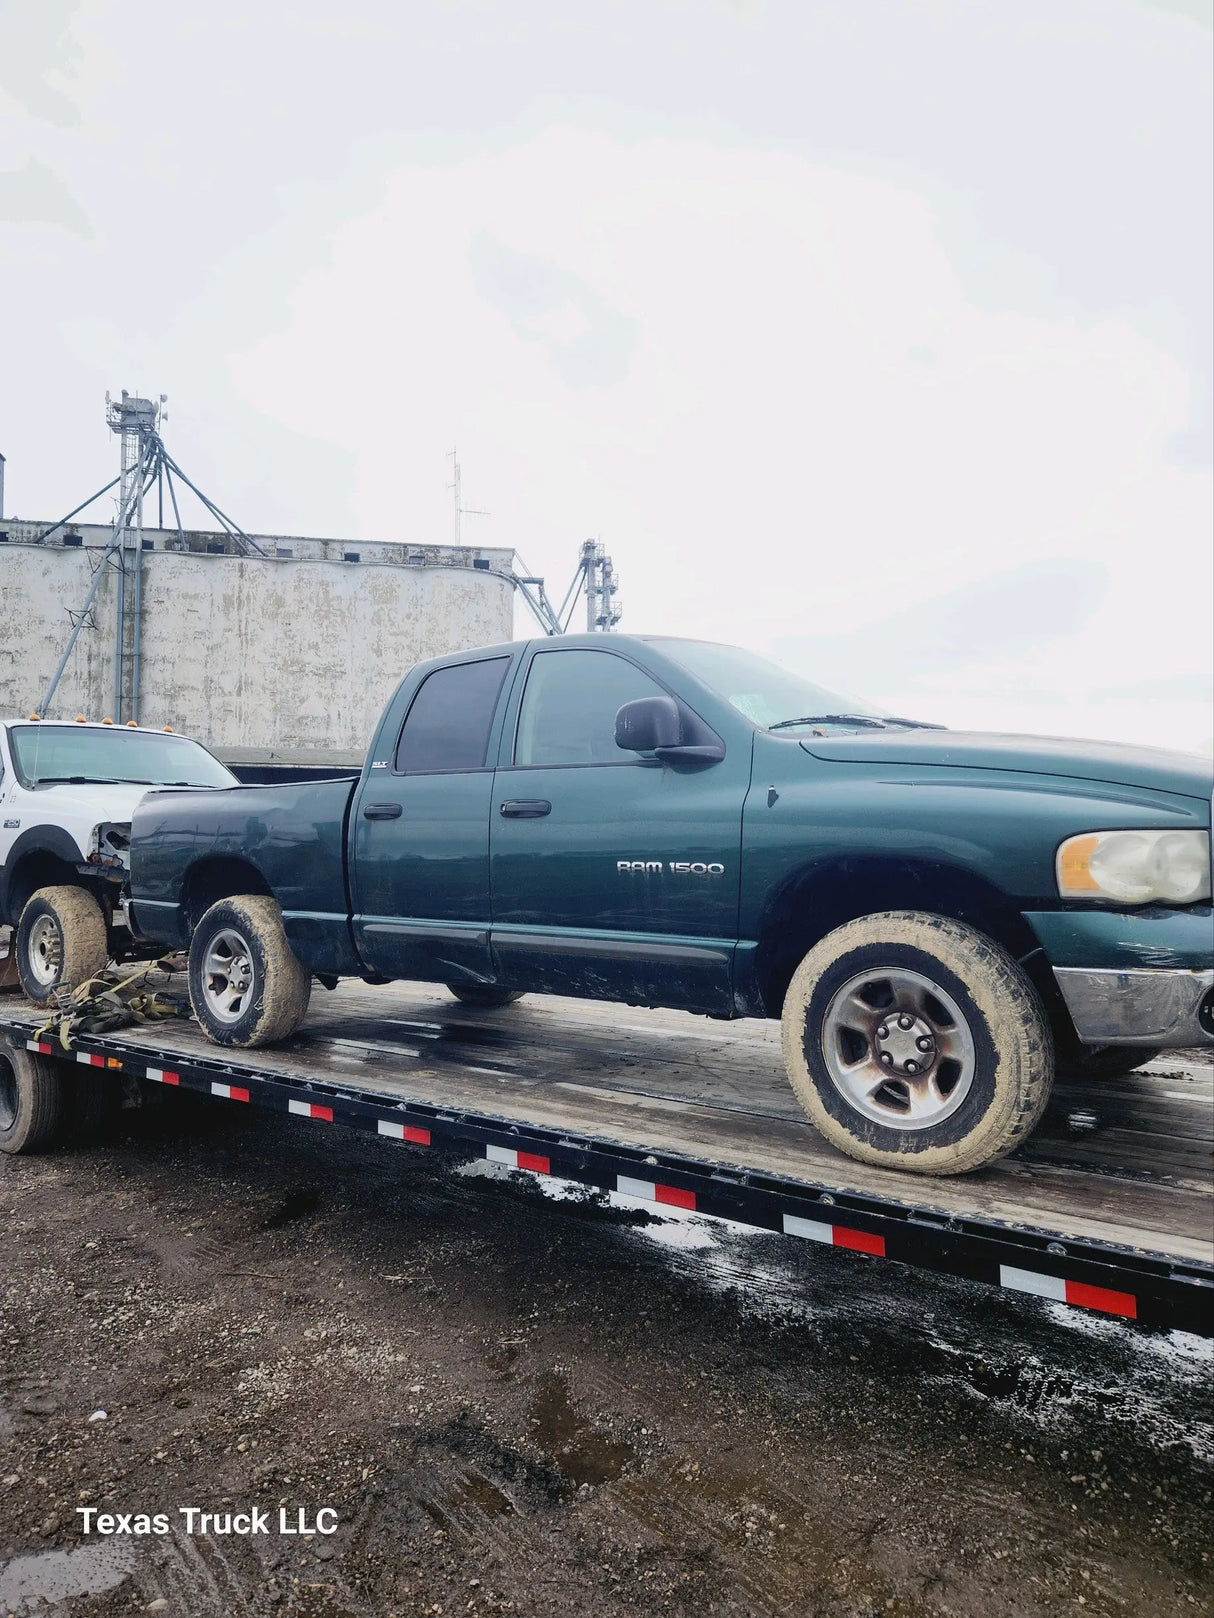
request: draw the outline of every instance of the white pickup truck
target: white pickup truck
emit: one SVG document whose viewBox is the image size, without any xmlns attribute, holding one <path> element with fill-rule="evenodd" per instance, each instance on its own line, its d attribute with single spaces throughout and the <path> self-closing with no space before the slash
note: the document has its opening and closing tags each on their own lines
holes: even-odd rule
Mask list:
<svg viewBox="0 0 1214 1618">
<path fill-rule="evenodd" d="M 0 924 L 14 928 L 10 959 L 28 999 L 46 1004 L 59 986 L 79 984 L 101 971 L 109 960 L 156 953 L 156 945 L 144 944 L 131 929 L 128 905 L 128 858 L 131 817 L 137 804 L 151 787 L 225 787 L 238 784 L 235 776 L 199 743 L 174 733 L 135 726 L 33 719 L 0 723 Z"/>
</svg>

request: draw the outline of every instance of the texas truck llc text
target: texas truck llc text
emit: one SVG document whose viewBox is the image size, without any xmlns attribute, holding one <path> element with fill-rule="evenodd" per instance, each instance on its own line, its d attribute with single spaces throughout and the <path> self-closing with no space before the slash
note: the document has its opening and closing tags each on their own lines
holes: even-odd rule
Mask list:
<svg viewBox="0 0 1214 1618">
<path fill-rule="evenodd" d="M 338 1514 L 333 1508 L 320 1508 L 313 1516 L 303 1507 L 279 1507 L 275 1521 L 268 1510 L 253 1507 L 244 1512 L 213 1512 L 190 1506 L 177 1507 L 177 1515 L 183 1519 L 185 1532 L 191 1536 L 268 1534 L 275 1532 L 282 1536 L 332 1535 L 338 1528 Z M 120 1535 L 167 1535 L 170 1531 L 170 1518 L 168 1513 L 105 1513 L 94 1507 L 78 1507 L 77 1514 L 83 1518 L 83 1534 Z"/>
</svg>

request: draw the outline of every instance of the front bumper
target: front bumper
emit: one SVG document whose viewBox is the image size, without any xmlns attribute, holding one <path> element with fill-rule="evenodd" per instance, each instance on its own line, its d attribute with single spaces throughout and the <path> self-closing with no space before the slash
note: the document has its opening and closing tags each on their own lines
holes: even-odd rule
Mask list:
<svg viewBox="0 0 1214 1618">
<path fill-rule="evenodd" d="M 1073 967 L 1054 967 L 1054 973 L 1081 1043 L 1103 1045 L 1115 1044 L 1173 1048 L 1214 1045 L 1214 970 L 1130 968 L 1096 969 Z"/>
</svg>

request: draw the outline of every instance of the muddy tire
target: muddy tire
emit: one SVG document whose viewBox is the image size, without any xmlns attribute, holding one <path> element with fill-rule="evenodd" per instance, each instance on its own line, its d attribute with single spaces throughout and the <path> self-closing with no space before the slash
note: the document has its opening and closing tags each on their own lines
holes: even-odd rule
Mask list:
<svg viewBox="0 0 1214 1618">
<path fill-rule="evenodd" d="M 63 1071 L 52 1061 L 25 1051 L 0 1048 L 0 1151 L 13 1155 L 44 1150 L 55 1142 L 60 1134 L 64 1112 Z"/>
<path fill-rule="evenodd" d="M 494 985 L 464 984 L 448 984 L 447 986 L 452 995 L 463 1004 L 487 1009 L 501 1007 L 513 1003 L 522 997 L 523 991 L 517 991 Z"/>
<path fill-rule="evenodd" d="M 782 1046 L 789 1082 L 811 1120 L 828 1141 L 857 1160 L 937 1176 L 971 1172 L 1010 1152 L 1027 1138 L 1045 1111 L 1053 1080 L 1053 1044 L 1048 1022 L 1033 986 L 1015 961 L 990 938 L 965 924 L 928 914 L 908 911 L 872 914 L 835 929 L 808 952 L 792 978 L 782 1013 Z"/>
<path fill-rule="evenodd" d="M 274 899 L 257 894 L 222 899 L 207 910 L 193 934 L 189 950 L 188 979 L 190 999 L 199 1022 L 212 1043 L 243 1047 L 261 1046 L 283 1039 L 298 1028 L 308 1009 L 312 977 L 292 952 L 284 933 L 280 908 Z"/>
<path fill-rule="evenodd" d="M 85 889 L 72 885 L 57 885 L 38 889 L 25 905 L 17 927 L 14 950 L 18 974 L 25 996 L 36 1005 L 47 1005 L 57 989 L 68 986 L 77 987 L 103 971 L 109 958 L 106 920 L 98 901 Z"/>
</svg>

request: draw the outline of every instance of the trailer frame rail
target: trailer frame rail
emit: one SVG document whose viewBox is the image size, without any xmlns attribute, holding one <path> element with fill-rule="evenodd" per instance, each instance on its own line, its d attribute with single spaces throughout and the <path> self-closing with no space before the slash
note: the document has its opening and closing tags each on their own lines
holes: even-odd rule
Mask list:
<svg viewBox="0 0 1214 1618">
<path fill-rule="evenodd" d="M 1144 1326 L 1214 1336 L 1214 1266 L 1185 1262 L 1129 1248 L 989 1218 L 951 1216 L 898 1199 L 828 1188 L 806 1181 L 726 1168 L 715 1163 L 517 1121 L 480 1111 L 456 1109 L 330 1080 L 297 1076 L 164 1047 L 128 1044 L 116 1035 L 76 1035 L 68 1049 L 53 1040 L 31 1038 L 29 1027 L 8 1019 L 2 1025 L 9 1044 L 36 1054 L 311 1120 L 354 1128 L 421 1148 L 440 1147 L 505 1166 L 651 1202 L 656 1209 L 684 1210 L 1057 1301 Z"/>
</svg>

